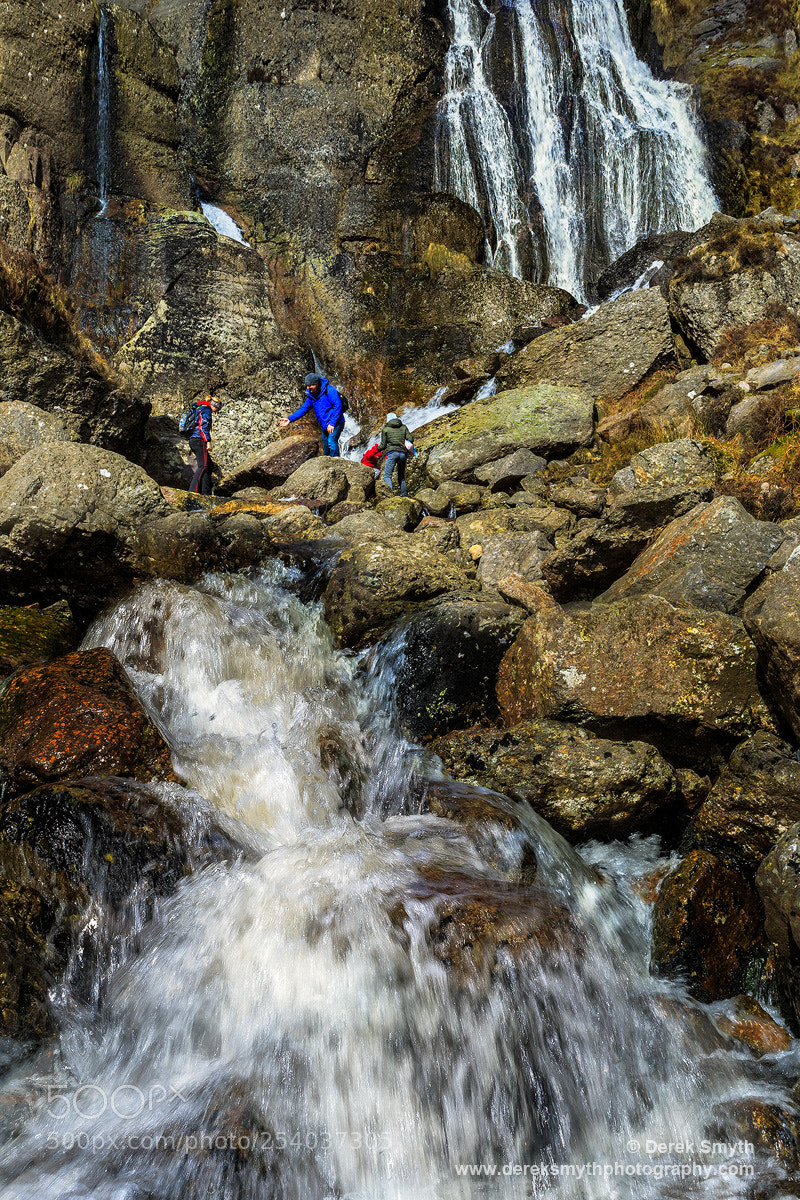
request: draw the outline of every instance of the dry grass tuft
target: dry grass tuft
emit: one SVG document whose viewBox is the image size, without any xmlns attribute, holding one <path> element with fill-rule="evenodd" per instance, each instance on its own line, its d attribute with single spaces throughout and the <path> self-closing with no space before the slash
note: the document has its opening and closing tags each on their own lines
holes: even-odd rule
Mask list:
<svg viewBox="0 0 800 1200">
<path fill-rule="evenodd" d="M 673 278 L 674 284 L 683 285 L 706 281 L 719 281 L 742 270 L 756 270 L 773 271 L 777 267 L 779 255 L 786 253 L 783 243 L 773 231 L 757 231 L 747 224 L 728 228 L 724 233 L 675 260 Z"/>
<path fill-rule="evenodd" d="M 764 318 L 751 324 L 727 330 L 712 353 L 711 360 L 717 367 L 728 361 L 735 367 L 744 365 L 745 356 L 766 348 L 766 358 L 774 359 L 784 350 L 793 349 L 800 345 L 800 322 L 797 315 L 782 302 L 775 300 L 769 305 Z"/>
</svg>

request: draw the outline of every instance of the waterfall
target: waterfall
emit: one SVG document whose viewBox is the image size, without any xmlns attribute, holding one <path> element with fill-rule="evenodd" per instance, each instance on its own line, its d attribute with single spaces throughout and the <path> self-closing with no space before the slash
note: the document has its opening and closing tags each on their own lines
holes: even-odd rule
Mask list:
<svg viewBox="0 0 800 1200">
<path fill-rule="evenodd" d="M 97 151 L 99 196 L 101 207 L 99 215 L 103 214 L 107 208 L 111 187 L 111 103 L 107 37 L 108 39 L 108 14 L 102 6 L 99 11 L 98 39 L 97 112 Z"/>
<path fill-rule="evenodd" d="M 403 669 L 401 639 L 369 663 L 336 650 L 319 611 L 293 598 L 291 571 L 273 565 L 252 576 L 210 576 L 192 588 L 151 582 L 97 623 L 86 644 L 111 646 L 171 742 L 176 768 L 191 787 L 212 802 L 243 850 L 240 858 L 210 866 L 187 878 L 141 933 L 141 952 L 110 973 L 102 1012 L 64 1026 L 58 1048 L 3 1084 L 0 1183 L 1 1200 L 330 1200 L 517 1199 L 543 1194 L 562 1200 L 619 1196 L 619 1164 L 635 1164 L 624 1180 L 626 1197 L 744 1197 L 752 1179 L 692 1177 L 692 1163 L 706 1162 L 700 1149 L 647 1158 L 647 1143 L 737 1137 L 726 1125 L 725 1102 L 769 1085 L 769 1068 L 721 1046 L 701 1008 L 648 972 L 648 912 L 621 870 L 617 884 L 598 872 L 530 811 L 507 802 L 510 824 L 464 826 L 419 811 L 423 780 L 436 777 L 436 763 L 396 734 L 390 713 L 394 670 Z M 482 952 L 480 928 L 459 941 L 459 915 L 477 909 L 490 920 L 499 912 L 504 931 Z M 653 853 L 639 848 L 641 874 L 653 867 Z"/>
<path fill-rule="evenodd" d="M 496 14 L 478 0 L 447 0 L 451 39 L 445 65 L 445 90 L 438 111 L 434 187 L 463 198 L 482 213 L 487 233 L 487 255 L 492 265 L 516 275 L 547 281 L 585 300 L 601 270 L 646 235 L 679 228 L 696 230 L 710 218 L 716 205 L 694 116 L 688 86 L 655 78 L 632 46 L 623 0 L 506 0 Z"/>
</svg>

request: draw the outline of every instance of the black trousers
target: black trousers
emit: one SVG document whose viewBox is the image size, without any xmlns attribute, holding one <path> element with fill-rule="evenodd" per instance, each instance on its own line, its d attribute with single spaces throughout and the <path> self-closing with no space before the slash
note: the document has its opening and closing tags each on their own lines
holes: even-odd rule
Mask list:
<svg viewBox="0 0 800 1200">
<path fill-rule="evenodd" d="M 195 456 L 196 462 L 196 467 L 189 490 L 191 492 L 205 494 L 211 494 L 211 462 L 206 443 L 201 437 L 194 437 L 189 439 L 189 445 Z"/>
</svg>

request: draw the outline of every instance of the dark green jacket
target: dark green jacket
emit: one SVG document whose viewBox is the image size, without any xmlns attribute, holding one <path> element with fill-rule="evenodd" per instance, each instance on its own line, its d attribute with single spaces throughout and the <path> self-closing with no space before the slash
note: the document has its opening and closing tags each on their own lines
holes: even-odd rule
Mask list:
<svg viewBox="0 0 800 1200">
<path fill-rule="evenodd" d="M 380 450 L 390 452 L 406 452 L 405 445 L 406 440 L 413 442 L 412 435 L 399 418 L 395 418 L 382 428 L 378 445 Z"/>
</svg>

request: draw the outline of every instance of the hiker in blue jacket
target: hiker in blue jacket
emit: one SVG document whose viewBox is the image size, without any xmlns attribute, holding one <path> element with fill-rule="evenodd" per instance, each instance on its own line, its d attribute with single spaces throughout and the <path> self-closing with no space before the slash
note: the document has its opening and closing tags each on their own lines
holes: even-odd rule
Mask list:
<svg viewBox="0 0 800 1200">
<path fill-rule="evenodd" d="M 189 492 L 211 494 L 211 469 L 212 465 L 210 454 L 213 414 L 221 410 L 221 403 L 217 397 L 208 394 L 203 398 L 195 403 L 196 414 L 194 431 L 189 440 L 189 445 L 194 455 L 196 464 Z"/>
<path fill-rule="evenodd" d="M 338 439 L 344 427 L 344 417 L 341 397 L 335 387 L 326 379 L 314 373 L 305 376 L 306 391 L 304 401 L 294 413 L 281 419 L 280 426 L 285 427 L 301 418 L 313 407 L 316 418 L 322 430 L 323 452 L 326 456 L 339 456 Z"/>
</svg>

